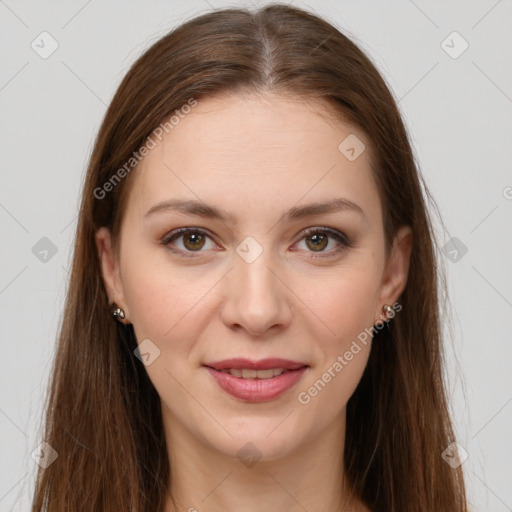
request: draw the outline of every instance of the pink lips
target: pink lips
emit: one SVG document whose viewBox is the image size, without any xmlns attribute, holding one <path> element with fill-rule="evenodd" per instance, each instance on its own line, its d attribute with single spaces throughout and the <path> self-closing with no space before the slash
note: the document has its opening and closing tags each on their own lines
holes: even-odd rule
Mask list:
<svg viewBox="0 0 512 512">
<path fill-rule="evenodd" d="M 276 358 L 255 361 L 239 358 L 232 359 L 209 363 L 204 365 L 220 387 L 229 394 L 240 399 L 251 402 L 260 402 L 272 400 L 282 395 L 299 381 L 307 369 L 308 364 Z M 220 370 L 233 369 L 242 369 L 263 370 L 279 368 L 287 370 L 280 375 L 265 379 L 236 377 Z"/>
</svg>

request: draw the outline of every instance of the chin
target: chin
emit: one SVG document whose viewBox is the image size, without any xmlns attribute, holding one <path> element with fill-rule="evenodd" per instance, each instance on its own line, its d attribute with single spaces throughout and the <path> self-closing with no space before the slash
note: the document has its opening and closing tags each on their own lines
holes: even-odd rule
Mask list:
<svg viewBox="0 0 512 512">
<path fill-rule="evenodd" d="M 234 457 L 242 462 L 249 461 L 250 468 L 250 461 L 273 461 L 284 458 L 290 453 L 299 442 L 297 438 L 297 430 L 278 426 L 283 417 L 271 421 L 265 421 L 251 420 L 250 423 L 244 423 L 241 427 L 239 420 L 235 423 L 225 422 L 226 428 L 234 437 L 222 436 L 222 439 L 209 439 L 208 443 L 211 448 L 229 457 Z"/>
</svg>

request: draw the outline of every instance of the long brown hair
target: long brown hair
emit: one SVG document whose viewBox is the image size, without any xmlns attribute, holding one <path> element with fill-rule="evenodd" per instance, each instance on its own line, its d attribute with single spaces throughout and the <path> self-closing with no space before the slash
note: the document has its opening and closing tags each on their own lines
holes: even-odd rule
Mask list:
<svg viewBox="0 0 512 512">
<path fill-rule="evenodd" d="M 313 14 L 286 5 L 272 4 L 255 11 L 231 9 L 213 11 L 190 20 L 157 41 L 132 66 L 119 87 L 105 115 L 94 146 L 84 184 L 70 281 L 48 395 L 43 439 L 57 451 L 59 457 L 47 468 L 38 470 L 32 512 L 90 511 L 161 512 L 168 497 L 171 479 L 159 399 L 142 363 L 133 354 L 137 342 L 132 328 L 113 321 L 103 283 L 95 243 L 95 230 L 107 225 L 117 241 L 132 170 L 125 166 L 157 127 L 193 98 L 197 101 L 214 94 L 270 91 L 330 103 L 334 115 L 364 130 L 372 144 L 372 168 L 382 203 L 387 248 L 400 225 L 411 225 L 414 235 L 408 283 L 400 299 L 403 308 L 388 328 L 376 334 L 369 361 L 358 387 L 348 403 L 345 456 L 347 475 L 357 495 L 374 511 L 462 512 L 467 510 L 462 468 L 452 469 L 440 455 L 454 439 L 444 384 L 439 292 L 444 283 L 436 265 L 436 243 L 426 203 L 428 191 L 419 173 L 404 124 L 387 85 L 367 56 L 335 27 Z"/>
</svg>

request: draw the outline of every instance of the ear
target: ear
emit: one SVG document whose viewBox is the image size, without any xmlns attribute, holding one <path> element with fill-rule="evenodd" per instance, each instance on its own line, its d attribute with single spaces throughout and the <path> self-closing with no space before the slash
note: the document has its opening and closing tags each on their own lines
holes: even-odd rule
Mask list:
<svg viewBox="0 0 512 512">
<path fill-rule="evenodd" d="M 379 299 L 376 306 L 376 321 L 387 319 L 382 310 L 383 305 L 387 304 L 391 306 L 396 302 L 406 286 L 407 282 L 412 246 L 412 229 L 408 226 L 401 226 L 396 233 L 384 272 L 379 295 Z"/>
<path fill-rule="evenodd" d="M 119 264 L 112 246 L 111 233 L 107 227 L 101 227 L 95 234 L 95 238 L 102 275 L 109 302 L 109 304 L 115 303 L 124 311 L 125 319 L 118 318 L 118 321 L 129 325 L 129 313 L 127 309 L 122 283 L 119 270 Z"/>
</svg>

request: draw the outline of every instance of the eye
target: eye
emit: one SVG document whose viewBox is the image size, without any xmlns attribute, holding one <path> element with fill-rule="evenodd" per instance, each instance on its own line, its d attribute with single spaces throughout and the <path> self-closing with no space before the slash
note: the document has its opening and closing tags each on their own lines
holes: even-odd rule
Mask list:
<svg viewBox="0 0 512 512">
<path fill-rule="evenodd" d="M 170 250 L 186 257 L 195 256 L 193 253 L 200 252 L 206 245 L 206 249 L 212 249 L 213 247 L 208 247 L 207 240 L 210 240 L 213 246 L 215 246 L 210 236 L 203 230 L 195 228 L 181 228 L 170 233 L 162 239 L 161 244 L 169 248 Z M 182 248 L 175 248 L 172 243 L 182 238 L 181 244 Z"/>
<path fill-rule="evenodd" d="M 351 243 L 347 237 L 342 233 L 332 229 L 324 227 L 312 227 L 304 231 L 300 242 L 305 241 L 306 250 L 313 249 L 308 252 L 317 253 L 323 253 L 320 255 L 313 254 L 309 257 L 325 257 L 334 255 L 346 248 L 351 247 Z M 330 238 L 335 240 L 339 243 L 334 249 L 328 250 L 324 250 L 329 246 Z"/>
<path fill-rule="evenodd" d="M 209 234 L 203 230 L 198 228 L 181 228 L 168 234 L 161 240 L 161 244 L 173 252 L 186 257 L 194 257 L 195 253 L 202 252 L 203 247 L 207 250 L 215 247 L 213 240 Z M 299 242 L 306 241 L 306 251 L 314 253 L 323 253 L 321 255 L 311 254 L 311 258 L 320 257 L 325 257 L 337 254 L 342 250 L 348 247 L 351 247 L 351 243 L 346 236 L 342 233 L 332 229 L 324 227 L 312 227 L 304 231 Z M 333 249 L 325 250 L 328 246 L 331 239 L 337 240 L 338 244 Z M 174 242 L 181 239 L 180 245 L 182 246 L 177 248 Z M 211 243 L 209 248 L 207 241 Z"/>
</svg>

